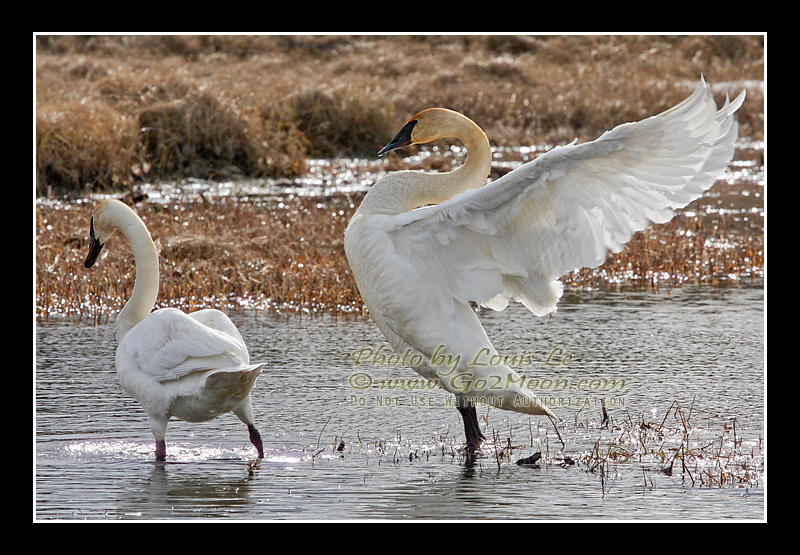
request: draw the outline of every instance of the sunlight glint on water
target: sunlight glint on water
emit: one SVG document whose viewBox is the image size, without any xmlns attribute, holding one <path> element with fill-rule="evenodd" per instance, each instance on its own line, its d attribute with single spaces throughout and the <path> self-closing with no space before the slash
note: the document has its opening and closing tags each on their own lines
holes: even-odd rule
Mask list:
<svg viewBox="0 0 800 555">
<path fill-rule="evenodd" d="M 448 394 L 432 391 L 430 407 L 414 403 L 419 391 L 379 389 L 380 380 L 417 377 L 410 369 L 397 366 L 352 366 L 353 350 L 385 343 L 369 319 L 321 316 L 281 317 L 255 311 L 230 313 L 250 347 L 251 358 L 270 362 L 254 388 L 254 412 L 265 443 L 265 458 L 253 465 L 255 453 L 240 421 L 231 414 L 200 425 L 171 421 L 167 436 L 168 463 L 153 462 L 153 440 L 142 408 L 120 390 L 112 367 L 115 346 L 111 321 L 96 326 L 56 317 L 37 324 L 36 432 L 36 518 L 139 519 L 241 518 L 245 519 L 454 518 L 545 519 L 680 519 L 763 518 L 764 514 L 763 465 L 764 416 L 763 289 L 743 283 L 732 286 L 691 285 L 655 291 L 568 291 L 553 318 L 536 318 L 515 305 L 501 313 L 481 312 L 488 333 L 501 353 L 548 353 L 557 347 L 575 356 L 574 364 L 546 374 L 574 381 L 583 377 L 623 377 L 627 382 L 621 395 L 606 396 L 611 425 L 603 428 L 599 404 L 557 406 L 564 449 L 549 422 L 487 407 L 478 409 L 485 436 L 492 439 L 474 465 L 461 452 L 463 430 L 457 412 L 447 405 Z M 374 385 L 355 390 L 349 380 L 355 371 L 370 373 Z M 543 392 L 556 399 L 600 398 L 600 393 Z M 526 468 L 513 463 L 540 450 L 544 456 L 538 465 Z M 673 403 L 690 419 L 685 452 L 680 451 L 685 431 Z M 541 366 L 524 367 L 525 374 L 538 377 Z M 395 402 L 378 404 L 379 395 Z M 629 459 L 623 452 L 644 453 Z M 663 471 L 673 459 L 670 476 Z"/>
</svg>

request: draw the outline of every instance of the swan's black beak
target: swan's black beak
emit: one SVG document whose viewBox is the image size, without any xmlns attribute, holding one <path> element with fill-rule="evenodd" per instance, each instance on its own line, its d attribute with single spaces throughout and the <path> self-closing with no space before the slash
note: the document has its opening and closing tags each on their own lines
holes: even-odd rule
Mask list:
<svg viewBox="0 0 800 555">
<path fill-rule="evenodd" d="M 90 228 L 90 239 L 89 252 L 86 259 L 84 263 L 85 268 L 89 268 L 93 266 L 97 259 L 101 251 L 103 245 L 97 240 L 94 233 L 93 222 L 93 216 L 92 218 Z"/>
<path fill-rule="evenodd" d="M 418 120 L 415 119 L 408 122 L 397 134 L 391 141 L 378 152 L 378 157 L 388 152 L 407 146 L 411 143 L 411 134 L 413 127 L 417 124 Z"/>
</svg>

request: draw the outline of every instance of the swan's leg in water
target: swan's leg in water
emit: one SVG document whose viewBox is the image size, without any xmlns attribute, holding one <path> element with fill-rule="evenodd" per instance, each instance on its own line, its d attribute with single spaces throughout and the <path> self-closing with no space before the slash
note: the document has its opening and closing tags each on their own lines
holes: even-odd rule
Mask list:
<svg viewBox="0 0 800 555">
<path fill-rule="evenodd" d="M 156 440 L 155 456 L 157 461 L 165 461 L 166 457 L 166 449 L 164 440 Z"/>
<path fill-rule="evenodd" d="M 258 452 L 258 458 L 264 458 L 263 447 L 261 437 L 258 431 L 253 424 L 248 424 L 248 429 L 251 443 L 255 446 Z"/>
<path fill-rule="evenodd" d="M 485 438 L 481 432 L 479 426 L 476 409 L 473 403 L 464 397 L 458 395 L 456 406 L 463 419 L 468 451 L 474 451 L 479 448 L 481 443 Z"/>
<path fill-rule="evenodd" d="M 242 422 L 246 424 L 249 432 L 250 441 L 256 448 L 258 452 L 258 458 L 263 458 L 263 446 L 261 437 L 254 425 L 254 418 L 249 393 L 247 396 L 239 406 L 232 411 Z"/>
<path fill-rule="evenodd" d="M 149 424 L 155 440 L 155 456 L 157 461 L 166 461 L 166 452 L 165 439 L 168 422 L 167 418 L 159 415 L 148 413 Z"/>
</svg>

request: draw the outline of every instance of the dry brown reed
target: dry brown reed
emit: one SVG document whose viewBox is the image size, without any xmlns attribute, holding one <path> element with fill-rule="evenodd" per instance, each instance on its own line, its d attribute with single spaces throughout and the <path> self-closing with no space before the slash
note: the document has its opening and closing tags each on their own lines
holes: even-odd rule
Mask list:
<svg viewBox="0 0 800 555">
<path fill-rule="evenodd" d="M 89 272 L 82 267 L 93 203 L 79 198 L 91 190 L 127 190 L 138 183 L 178 177 L 297 176 L 306 172 L 307 157 L 373 153 L 396 132 L 399 124 L 422 108 L 439 105 L 462 111 L 480 123 L 496 147 L 593 138 L 622 121 L 643 118 L 683 98 L 702 72 L 710 83 L 763 78 L 763 41 L 762 37 L 623 36 L 601 37 L 425 36 L 421 37 L 221 36 L 38 36 L 36 60 L 36 114 L 37 194 L 44 198 L 69 190 L 74 201 L 36 203 L 36 314 L 75 313 L 95 316 L 119 310 L 132 288 L 134 269 L 127 242 L 116 237 L 98 266 Z M 323 200 L 290 197 L 259 202 L 220 198 L 196 202 L 143 203 L 136 206 L 161 249 L 161 287 L 158 306 L 201 307 L 239 307 L 317 311 L 363 311 L 363 307 L 343 252 L 343 231 L 361 196 L 328 195 Z M 637 234 L 623 252 L 610 256 L 602 268 L 572 272 L 563 279 L 571 287 L 629 284 L 653 285 L 762 276 L 764 264 L 763 187 L 752 180 L 720 184 L 671 222 Z M 756 86 L 737 115 L 742 137 L 763 138 L 763 94 Z M 430 156 L 418 165 L 426 170 L 449 170 L 453 157 Z M 385 172 L 411 167 L 393 155 L 383 162 Z"/>
<path fill-rule="evenodd" d="M 120 190 L 140 182 L 158 179 L 280 176 L 291 177 L 303 173 L 307 157 L 370 153 L 390 139 L 398 124 L 420 110 L 437 105 L 459 110 L 481 123 L 494 145 L 525 145 L 591 139 L 620 122 L 641 119 L 686 97 L 687 85 L 703 75 L 712 83 L 764 79 L 764 48 L 762 36 L 223 36 L 148 36 L 36 36 L 36 155 L 37 195 L 71 192 L 75 196 L 87 190 Z M 755 89 L 737 114 L 744 137 L 763 138 L 763 93 Z"/>
<path fill-rule="evenodd" d="M 540 425 L 536 437 L 531 430 L 529 442 L 521 439 L 513 426 L 502 432 L 492 429 L 482 447 L 485 456 L 494 460 L 484 470 L 495 467 L 499 473 L 506 465 L 540 468 L 546 466 L 574 467 L 597 476 L 604 491 L 610 480 L 626 475 L 629 480 L 641 471 L 643 488 L 655 487 L 653 477 L 659 475 L 680 479 L 686 487 L 759 488 L 765 469 L 763 436 L 737 428 L 737 418 L 723 416 L 695 407 L 693 402 L 685 405 L 673 400 L 662 417 L 651 420 L 632 417 L 628 411 L 612 413 L 623 417 L 618 420 L 596 412 L 594 420 L 580 419 L 581 411 L 575 414 L 574 423 L 560 423 L 561 431 Z M 450 455 L 455 455 L 459 449 L 457 442 L 449 441 Z M 518 457 L 532 448 L 540 450 L 524 458 Z"/>
<path fill-rule="evenodd" d="M 346 225 L 361 200 L 361 194 L 317 198 L 286 196 L 255 201 L 221 197 L 193 202 L 141 203 L 134 206 L 147 225 L 160 250 L 161 286 L 157 305 L 179 307 L 190 310 L 206 307 L 318 312 L 360 312 L 365 310 L 343 251 L 343 236 Z M 638 232 L 622 252 L 608 257 L 606 263 L 597 269 L 584 269 L 565 275 L 562 281 L 572 288 L 613 286 L 668 287 L 686 282 L 725 281 L 762 278 L 764 269 L 763 202 L 758 184 L 741 184 L 738 189 L 751 193 L 737 198 L 735 186 L 721 181 L 704 198 L 697 200 L 671 222 Z M 123 237 L 113 237 L 97 267 L 87 271 L 82 265 L 88 246 L 88 225 L 95 201 L 38 203 L 36 227 L 36 280 L 37 314 L 74 313 L 95 316 L 116 312 L 129 296 L 135 274 L 130 249 Z M 748 198 L 752 207 L 745 218 L 734 219 L 714 211 L 722 199 Z"/>
<path fill-rule="evenodd" d="M 562 281 L 573 287 L 601 287 L 611 284 L 629 285 L 634 284 L 647 287 L 670 286 L 686 282 L 716 282 L 763 277 L 764 251 L 763 227 L 757 225 L 742 232 L 720 229 L 720 225 L 708 225 L 700 217 L 679 216 L 665 224 L 651 227 L 635 235 L 622 252 L 610 255 L 602 266 L 596 269 L 584 268 L 567 274 Z"/>
<path fill-rule="evenodd" d="M 759 486 L 764 470 L 763 440 L 760 436 L 745 438 L 736 431 L 736 418 L 724 417 L 694 408 L 694 403 L 685 406 L 674 400 L 660 421 L 649 421 L 641 417 L 637 422 L 628 414 L 625 419 L 608 427 L 610 434 L 601 435 L 591 450 L 573 458 L 576 463 L 585 465 L 587 471 L 597 473 L 605 486 L 605 478 L 613 473 L 613 469 L 633 462 L 642 465 L 645 487 L 652 487 L 652 479 L 647 472 L 659 472 L 669 476 L 680 476 L 685 484 L 693 486 L 750 488 Z M 592 428 L 586 421 L 575 427 Z"/>
<path fill-rule="evenodd" d="M 344 448 L 338 434 L 333 441 L 337 453 L 362 453 L 362 448 L 382 456 L 389 456 L 394 464 L 437 457 L 459 461 L 481 472 L 502 472 L 509 467 L 518 466 L 531 469 L 555 466 L 580 470 L 597 477 L 604 492 L 612 479 L 625 478 L 628 486 L 642 477 L 641 488 L 648 489 L 656 487 L 654 478 L 667 476 L 680 481 L 687 487 L 734 488 L 756 488 L 761 486 L 765 470 L 764 437 L 756 431 L 743 429 L 735 417 L 719 415 L 697 407 L 694 402 L 683 404 L 673 400 L 662 416 L 658 414 L 651 420 L 643 416 L 633 417 L 628 410 L 617 410 L 609 416 L 596 411 L 589 417 L 588 412 L 578 411 L 572 422 L 564 421 L 556 428 L 544 424 L 530 425 L 529 439 L 524 426 L 510 426 L 502 431 L 494 428 L 483 430 L 486 438 L 477 457 L 464 448 L 463 438 L 445 433 L 420 444 L 398 434 L 393 440 L 377 439 L 362 446 L 361 437 Z"/>
<path fill-rule="evenodd" d="M 193 203 L 176 205 L 142 204 L 135 207 L 147 225 L 160 252 L 160 288 L 157 306 L 175 306 L 190 310 L 206 307 L 225 308 L 260 308 L 269 310 L 344 311 L 360 309 L 361 303 L 343 251 L 343 233 L 350 214 L 348 199 L 337 199 L 324 204 L 301 198 L 280 200 L 282 207 L 237 202 Z M 135 275 L 133 257 L 124 237 L 112 237 L 95 267 L 87 271 L 82 265 L 88 248 L 88 224 L 95 203 L 76 203 L 67 205 L 40 205 L 37 211 L 36 281 L 37 313 L 42 316 L 51 313 L 75 313 L 93 317 L 117 311 L 129 297 Z"/>
</svg>

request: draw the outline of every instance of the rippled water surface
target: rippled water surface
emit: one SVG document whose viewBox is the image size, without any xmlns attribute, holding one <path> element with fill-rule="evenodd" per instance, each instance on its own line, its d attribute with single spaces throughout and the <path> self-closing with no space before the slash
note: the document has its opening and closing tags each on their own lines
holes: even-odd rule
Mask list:
<svg viewBox="0 0 800 555">
<path fill-rule="evenodd" d="M 171 420 L 167 437 L 168 461 L 164 464 L 153 461 L 153 442 L 142 407 L 119 388 L 113 366 L 115 347 L 112 322 L 93 324 L 54 316 L 36 324 L 35 519 L 564 519 L 764 519 L 764 327 L 762 284 L 743 282 L 733 286 L 687 285 L 674 290 L 567 292 L 555 316 L 538 319 L 519 306 L 480 315 L 501 354 L 532 356 L 518 370 L 544 385 L 540 395 L 562 419 L 558 437 L 550 421 L 482 406 L 477 411 L 488 442 L 477 460 L 468 460 L 460 450 L 464 430 L 447 393 L 409 388 L 417 374 L 392 360 L 373 358 L 354 366 L 353 353 L 386 345 L 369 319 L 273 315 L 255 311 L 230 314 L 250 346 L 251 358 L 270 363 L 253 390 L 253 406 L 266 449 L 265 458 L 252 467 L 254 452 L 243 425 L 231 414 L 200 425 Z M 637 440 L 658 432 L 651 451 L 637 454 Z M 543 456 L 537 465 L 520 466 L 515 461 L 539 451 Z M 557 380 L 568 388 L 546 389 Z M 602 425 L 602 402 L 610 420 Z"/>
</svg>

